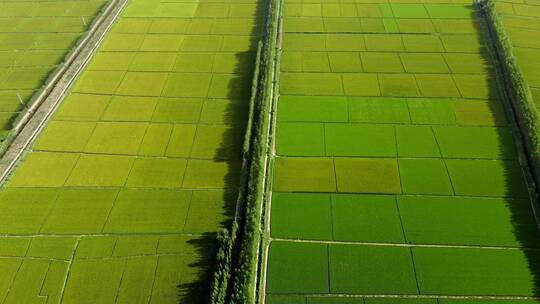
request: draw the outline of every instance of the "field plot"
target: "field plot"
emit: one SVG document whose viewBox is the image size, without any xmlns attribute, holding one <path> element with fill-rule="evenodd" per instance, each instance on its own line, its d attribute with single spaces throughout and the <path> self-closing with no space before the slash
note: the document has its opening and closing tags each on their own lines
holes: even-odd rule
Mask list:
<svg viewBox="0 0 540 304">
<path fill-rule="evenodd" d="M 500 14 L 506 32 L 510 38 L 510 42 L 513 47 L 512 51 L 522 72 L 525 79 L 529 85 L 536 106 L 540 108 L 540 66 L 538 62 L 540 54 L 540 43 L 537 38 L 540 36 L 540 4 L 528 1 L 522 2 L 501 1 L 497 0 L 495 4 L 496 11 Z"/>
<path fill-rule="evenodd" d="M 12 127 L 12 122 L 19 112 L 24 111 L 25 105 L 30 99 L 41 87 L 49 75 L 63 60 L 65 56 L 75 43 L 87 30 L 93 19 L 108 0 L 98 0 L 36 1 L 13 1 L 0 1 L 0 130 L 2 138 Z"/>
<path fill-rule="evenodd" d="M 0 303 L 202 303 L 207 296 L 215 249 L 214 239 L 217 229 L 229 226 L 236 199 L 241 154 L 256 46 L 259 39 L 262 5 L 256 1 L 192 2 L 133 0 L 128 5 L 79 79 L 0 193 L 0 270 Z"/>
<path fill-rule="evenodd" d="M 530 198 L 512 133 L 505 116 L 487 46 L 481 36 L 475 8 L 465 1 L 439 1 L 372 3 L 368 1 L 312 1 L 284 0 L 280 79 L 271 206 L 270 241 L 266 278 L 266 303 L 487 303 L 540 303 L 540 236 L 530 205 Z"/>
</svg>

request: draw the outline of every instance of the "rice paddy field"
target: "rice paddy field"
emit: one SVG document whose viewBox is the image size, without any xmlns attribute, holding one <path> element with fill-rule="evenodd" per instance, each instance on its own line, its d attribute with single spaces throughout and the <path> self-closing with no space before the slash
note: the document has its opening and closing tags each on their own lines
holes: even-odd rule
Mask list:
<svg viewBox="0 0 540 304">
<path fill-rule="evenodd" d="M 220 227 L 229 227 L 236 200 L 241 154 L 256 46 L 261 28 L 262 4 L 253 0 L 216 1 L 183 1 L 131 0 L 93 58 L 0 193 L 0 303 L 78 303 L 202 303 L 207 296 L 211 271 L 214 264 L 215 233 Z M 65 51 L 57 52 L 58 45 L 65 47 L 76 37 L 74 33 L 55 34 L 58 39 L 50 40 L 48 34 L 15 35 L 2 33 L 2 47 L 14 45 L 15 52 L 2 52 L 2 64 L 7 64 L 1 88 L 34 90 L 39 82 L 17 81 L 18 71 L 45 70 L 41 65 L 53 66 Z M 30 31 L 42 21 L 40 5 L 52 12 L 64 12 L 66 17 L 55 19 L 52 31 L 63 28 L 64 22 L 79 22 L 80 18 L 70 19 L 72 15 L 94 12 L 102 1 L 16 2 L 0 1 L 1 29 L 9 28 L 9 20 L 3 16 L 26 6 L 33 8 L 20 11 L 37 17 L 20 16 L 17 29 Z M 9 55 L 18 66 L 9 67 Z"/>
<path fill-rule="evenodd" d="M 535 1 L 495 1 L 495 6 L 496 10 L 500 15 L 506 32 L 513 47 L 512 51 L 517 61 L 519 67 L 530 88 L 535 103 L 538 109 L 540 105 L 540 66 L 537 59 L 540 54 L 540 42 L 538 38 L 540 34 L 540 4 Z"/>
<path fill-rule="evenodd" d="M 261 294 L 261 304 L 540 304 L 540 230 L 531 205 L 538 200 L 512 111 L 502 89 L 504 84 L 482 16 L 471 0 L 179 0 L 129 0 L 98 48 L 0 189 L 0 304 L 105 304 L 109 303 L 150 304 L 208 303 L 213 272 L 221 275 L 226 300 L 212 304 L 239 302 L 247 291 Z M 83 34 L 108 0 L 0 0 L 0 138 L 9 132 L 11 124 Z M 494 1 L 535 102 L 540 107 L 540 12 L 538 0 L 498 0 Z M 220 252 L 232 251 L 229 262 L 223 255 L 216 266 L 217 230 L 231 228 L 235 214 L 239 228 Z M 259 194 L 266 213 L 260 261 L 255 260 L 260 222 L 242 216 L 257 213 Z M 280 3 L 279 33 L 273 41 L 273 12 L 275 3 Z M 266 100 L 275 92 L 277 96 L 268 117 L 250 113 L 250 107 L 266 115 Z M 261 159 L 267 139 L 271 141 L 269 169 Z M 261 287 L 256 289 L 247 277 L 261 275 Z M 247 152 L 242 149 L 248 122 L 254 135 L 249 132 Z M 256 60 L 258 42 L 263 40 L 262 61 Z M 266 58 L 273 54 L 273 43 L 277 43 L 277 58 Z M 268 197 L 260 189 L 267 178 Z M 261 79 L 252 86 L 254 71 Z"/>
<path fill-rule="evenodd" d="M 285 0 L 283 4 L 279 90 L 270 218 L 270 241 L 264 286 L 265 302 L 270 304 L 327 303 L 457 304 L 540 303 L 540 237 L 532 211 L 527 183 L 512 132 L 512 123 L 506 116 L 489 48 L 484 38 L 478 14 L 470 1 L 351 1 Z M 538 21 L 509 17 L 520 31 L 533 31 Z M 501 3 L 501 7 L 523 7 L 522 14 L 535 14 L 534 5 Z M 537 39 L 524 38 L 523 54 L 533 54 Z M 535 57 L 526 57 L 530 70 L 537 72 Z"/>
<path fill-rule="evenodd" d="M 53 70 L 63 62 L 64 57 L 77 41 L 87 30 L 93 19 L 108 0 L 81 0 L 23 1 L 1 0 L 0 5 L 0 137 L 4 137 L 12 127 L 12 122 L 18 114 L 24 110 L 31 97 L 43 86 L 44 82 Z"/>
</svg>

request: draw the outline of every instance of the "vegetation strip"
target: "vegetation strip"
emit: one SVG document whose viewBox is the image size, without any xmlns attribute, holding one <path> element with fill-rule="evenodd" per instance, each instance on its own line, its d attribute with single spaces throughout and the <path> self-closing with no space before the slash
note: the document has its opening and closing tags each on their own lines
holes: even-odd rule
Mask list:
<svg viewBox="0 0 540 304">
<path fill-rule="evenodd" d="M 260 276 L 260 266 L 259 255 L 262 244 L 262 207 L 263 209 L 265 175 L 267 168 L 268 143 L 270 108 L 273 98 L 273 81 L 275 48 L 274 44 L 277 27 L 275 18 L 276 14 L 276 1 L 267 1 L 264 32 L 259 47 L 252 90 L 248 131 L 245 138 L 244 153 L 247 166 L 242 170 L 246 178 L 246 184 L 240 189 L 241 193 L 237 211 L 238 225 L 234 224 L 231 233 L 223 232 L 224 236 L 230 235 L 233 237 L 224 237 L 218 255 L 224 258 L 218 260 L 218 265 L 214 280 L 211 303 L 254 303 L 261 296 L 256 292 Z M 222 283 L 227 275 L 232 285 L 227 288 L 228 283 Z M 238 247 L 234 254 L 233 242 L 238 242 Z M 221 285 L 221 289 L 216 287 Z"/>
<path fill-rule="evenodd" d="M 513 47 L 502 20 L 493 0 L 486 0 L 478 2 L 486 18 L 488 27 L 489 33 L 495 45 L 495 51 L 499 60 L 504 80 L 505 88 L 519 127 L 525 142 L 525 154 L 532 172 L 533 179 L 536 189 L 539 189 L 540 181 L 540 115 L 527 81 L 526 81 L 513 53 Z M 540 216 L 538 196 L 533 206 L 537 218 Z"/>
<path fill-rule="evenodd" d="M 232 227 L 229 229 L 223 229 L 218 232 L 218 245 L 217 260 L 212 285 L 212 289 L 210 299 L 210 303 L 227 303 L 230 299 L 232 292 L 229 284 L 234 282 L 233 275 L 239 275 L 235 273 L 241 269 L 247 269 L 244 267 L 239 267 L 238 264 L 241 263 L 240 248 L 243 242 L 241 239 L 243 236 L 241 231 L 245 226 L 244 221 L 249 218 L 245 215 L 250 193 L 249 184 L 252 180 L 251 173 L 252 163 L 254 159 L 251 145 L 255 143 L 253 130 L 257 128 L 255 109 L 258 103 L 260 92 L 259 82 L 262 51 L 262 43 L 259 42 L 256 56 L 254 73 L 252 81 L 251 96 L 249 103 L 249 107 L 247 124 L 242 152 L 242 165 L 239 190 Z"/>
</svg>

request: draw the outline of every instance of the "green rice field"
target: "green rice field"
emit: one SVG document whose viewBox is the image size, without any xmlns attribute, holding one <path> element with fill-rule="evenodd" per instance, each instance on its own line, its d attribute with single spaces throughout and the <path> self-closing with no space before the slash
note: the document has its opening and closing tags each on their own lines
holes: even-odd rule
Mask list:
<svg viewBox="0 0 540 304">
<path fill-rule="evenodd" d="M 514 107 L 523 100 L 509 100 L 510 85 L 502 52 L 495 47 L 500 35 L 473 0 L 128 0 L 94 52 L 0 188 L 0 304 L 176 304 L 181 303 L 250 304 L 540 304 L 540 222 L 537 211 L 539 175 L 526 152 L 538 142 L 522 127 L 537 123 L 535 113 L 517 113 Z M 83 37 L 109 0 L 0 0 L 0 141 L 7 136 L 18 113 L 23 113 L 53 71 L 63 64 L 70 49 Z M 495 7 L 536 105 L 540 104 L 540 0 L 495 0 Z"/>
<path fill-rule="evenodd" d="M 270 218 L 270 241 L 264 286 L 265 302 L 270 304 L 323 303 L 408 303 L 487 303 L 540 303 L 540 235 L 531 207 L 531 197 L 510 122 L 506 115 L 489 49 L 475 8 L 470 1 L 319 1 L 283 0 L 283 28 L 280 39 L 280 67 Z M 506 3 L 499 4 L 509 15 L 512 6 L 530 18 L 507 16 L 517 27 L 516 33 L 538 30 L 536 4 Z M 527 70 L 538 72 L 535 59 L 526 57 Z M 531 50 L 537 47 L 533 35 L 518 41 L 529 42 Z"/>
<path fill-rule="evenodd" d="M 215 253 L 215 233 L 220 228 L 229 226 L 235 205 L 241 158 L 241 148 L 245 129 L 256 45 L 261 32 L 262 4 L 251 0 L 219 1 L 183 1 L 131 0 L 90 62 L 0 193 L 0 304 L 47 303 L 131 303 L 203 303 L 208 294 Z M 0 53 L 6 71 L 17 71 L 13 64 L 54 65 L 45 58 L 64 54 L 57 52 L 37 53 L 31 47 L 65 45 L 65 37 L 75 37 L 72 33 L 61 34 L 54 44 L 42 33 L 27 41 L 8 33 L 2 35 L 0 46 L 25 45 L 29 51 Z M 0 1 L 0 30 L 10 29 L 6 14 L 13 12 L 46 12 L 36 7 L 45 6 L 51 11 L 66 14 L 66 22 L 81 20 L 70 16 L 95 10 L 99 1 L 22 2 Z M 21 15 L 18 29 L 27 31 L 42 18 L 31 19 Z M 8 92 L 8 84 L 21 84 L 20 89 L 36 89 L 35 81 L 30 88 L 7 75 L 0 84 Z M 62 29 L 62 17 L 54 24 Z M 6 58 L 15 54 L 11 63 Z M 47 55 L 40 61 L 37 55 Z"/>
<path fill-rule="evenodd" d="M 19 113 L 25 111 L 28 101 L 43 85 L 50 73 L 63 62 L 64 57 L 77 41 L 87 30 L 93 19 L 108 1 L 104 0 L 81 0 L 23 1 L 5 0 L 0 2 L 0 130 L 2 138 L 12 127 L 12 122 Z"/>
<path fill-rule="evenodd" d="M 509 37 L 511 45 L 513 46 L 512 51 L 515 57 L 523 75 L 529 86 L 536 106 L 540 107 L 540 67 L 537 59 L 540 55 L 540 42 L 538 38 L 540 34 L 540 4 L 534 1 L 529 1 L 523 2 L 519 1 L 515 2 L 509 1 L 495 1 L 495 6 L 496 10 L 501 16 L 505 30 Z"/>
</svg>

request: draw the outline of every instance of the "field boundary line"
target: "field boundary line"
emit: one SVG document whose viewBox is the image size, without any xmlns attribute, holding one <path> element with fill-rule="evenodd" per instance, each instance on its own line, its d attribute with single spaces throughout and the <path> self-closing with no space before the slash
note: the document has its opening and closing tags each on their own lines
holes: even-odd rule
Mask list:
<svg viewBox="0 0 540 304">
<path fill-rule="evenodd" d="M 47 303 L 49 298 L 49 295 L 45 294 L 46 295 L 41 294 L 44 292 L 46 293 L 45 288 L 45 283 L 50 274 L 51 268 L 52 263 L 50 261 L 47 266 L 47 269 L 44 276 L 39 289 L 38 296 L 36 297 L 41 298 L 45 298 L 45 303 Z"/>
<path fill-rule="evenodd" d="M 116 291 L 114 303 L 118 303 L 118 297 L 119 299 L 121 289 L 123 284 L 124 278 L 126 275 L 127 270 L 128 266 L 129 259 L 125 257 L 123 265 L 122 274 L 117 286 Z M 117 243 L 118 242 L 115 242 L 115 247 Z"/>
<path fill-rule="evenodd" d="M 59 303 L 62 303 L 64 299 L 64 296 L 68 280 L 70 275 L 71 267 L 75 259 L 76 252 L 78 248 L 81 238 L 78 238 L 75 243 L 72 249 L 72 252 L 71 257 L 67 262 L 66 272 L 65 275 L 60 292 L 60 299 Z"/>
<path fill-rule="evenodd" d="M 199 237 L 203 237 L 207 236 L 203 233 L 195 233 L 173 232 L 150 232 L 146 233 L 130 232 L 120 232 L 116 233 L 112 232 L 110 233 L 103 232 L 99 233 L 68 233 L 64 234 L 52 233 L 49 234 L 45 233 L 25 234 L 0 234 L 0 238 L 24 238 L 47 237 L 54 237 L 65 238 L 70 237 L 74 238 L 83 237 L 105 237 L 128 236 L 178 236 Z"/>
<path fill-rule="evenodd" d="M 409 253 L 412 265 L 412 269 L 415 280 L 415 282 L 418 294 L 420 294 L 421 290 L 420 283 L 418 277 L 417 267 L 415 261 L 414 255 L 411 247 L 408 248 L 408 253 Z"/>
<path fill-rule="evenodd" d="M 509 196 L 502 196 L 498 197 L 490 196 L 468 195 L 453 195 L 431 194 L 407 193 L 391 193 L 369 192 L 364 192 L 360 193 L 356 192 L 325 192 L 303 191 L 294 192 L 282 191 L 275 191 L 282 193 L 308 194 L 336 195 L 348 195 L 346 194 L 355 195 L 363 195 L 384 196 L 391 197 L 395 196 L 420 197 L 435 197 L 468 198 L 472 199 L 495 200 L 519 200 L 528 201 L 528 198 L 523 197 Z"/>
<path fill-rule="evenodd" d="M 69 259 L 48 258 L 46 257 L 37 257 L 17 256 L 0 256 L 0 260 L 29 260 L 48 261 L 53 261 L 57 262 L 68 263 Z"/>
<path fill-rule="evenodd" d="M 444 248 L 467 249 L 480 249 L 503 250 L 523 250 L 540 251 L 540 248 L 521 247 L 499 246 L 466 245 L 455 245 L 433 244 L 419 244 L 397 243 L 371 242 L 340 241 L 330 240 L 304 240 L 298 239 L 276 238 L 269 238 L 273 241 L 278 241 L 298 243 L 332 244 L 354 245 L 377 246 L 395 247 L 416 248 L 414 247 L 423 248 Z"/>
<path fill-rule="evenodd" d="M 65 94 L 86 66 L 93 55 L 109 31 L 115 21 L 129 0 L 111 0 L 109 4 L 101 14 L 97 16 L 90 30 L 68 57 L 65 64 L 51 79 L 45 86 L 46 87 L 27 111 L 17 122 L 13 130 L 14 134 L 14 138 L 7 148 L 0 161 L 0 184 L 4 184 L 7 178 L 15 167 L 20 158 L 23 153 L 44 127 L 45 123 L 56 109 L 65 96 Z"/>
<path fill-rule="evenodd" d="M 455 160 L 469 160 L 492 161 L 517 161 L 519 158 L 498 158 L 458 157 L 449 157 L 445 158 L 435 157 L 414 157 L 372 156 L 332 156 L 320 155 L 314 156 L 292 155 L 275 154 L 272 156 L 283 158 L 324 158 L 341 159 L 345 158 L 350 159 L 398 159 L 396 160 L 405 159 L 432 159 Z M 91 152 L 85 151 L 65 151 L 41 149 L 32 149 L 36 152 L 54 153 L 89 155 L 122 156 L 127 157 L 133 157 L 156 158 L 161 159 L 165 158 L 172 159 L 199 160 L 208 160 L 213 161 L 217 160 L 236 161 L 235 157 L 214 158 L 208 157 L 194 157 L 166 156 L 146 155 L 119 153 Z M 122 121 L 122 123 L 126 122 L 131 123 L 139 123 L 143 124 L 148 123 L 154 123 L 152 122 L 136 122 Z M 209 126 L 223 126 L 219 124 L 205 124 Z M 118 121 L 99 121 L 106 123 L 113 123 Z M 57 121 L 61 121 L 66 122 L 66 120 L 54 120 Z M 428 194 L 430 195 L 437 196 L 437 194 Z M 158 123 L 161 124 L 169 124 L 167 123 Z M 186 124 L 189 125 L 196 125 L 194 124 Z M 439 193 L 438 196 L 442 196 Z M 182 125 L 183 123 L 178 124 Z"/>
<path fill-rule="evenodd" d="M 125 259 L 140 258 L 156 257 L 154 258 L 177 256 L 185 256 L 185 253 L 157 253 L 153 254 L 146 254 L 126 255 L 95 257 L 79 257 L 75 260 L 82 261 L 96 261 L 101 260 L 103 261 Z M 49 261 L 60 262 L 68 264 L 70 263 L 70 259 L 63 259 L 42 257 L 14 256 L 0 256 L 0 260 L 20 260 Z"/>
<path fill-rule="evenodd" d="M 392 156 L 335 156 L 317 155 L 313 156 L 311 155 L 307 156 L 299 155 L 290 155 L 276 154 L 275 156 L 282 158 L 311 158 L 309 159 L 318 158 L 345 159 L 351 159 L 355 158 L 362 159 L 421 159 L 432 159 L 455 160 L 468 160 L 491 161 L 517 161 L 519 158 L 490 158 L 468 157 L 414 157 L 406 156 L 408 157 Z M 102 154 L 104 153 L 80 152 L 64 152 L 67 153 L 96 154 Z M 114 155 L 121 155 L 123 154 L 111 154 Z M 45 149 L 41 151 L 47 152 Z M 130 155 L 125 154 L 124 155 L 128 156 Z"/>
<path fill-rule="evenodd" d="M 333 294 L 328 293 L 326 294 L 308 294 L 286 294 L 289 295 L 298 295 L 307 297 L 318 298 L 326 298 L 330 297 L 335 298 L 373 298 L 408 299 L 453 299 L 476 300 L 539 300 L 540 297 L 524 296 L 505 296 L 483 295 L 470 296 L 448 295 L 439 295 L 435 294 L 425 295 L 420 294 L 416 295 L 406 294 L 345 294 L 341 293 Z M 282 294 L 276 293 L 278 295 Z"/>
<path fill-rule="evenodd" d="M 314 194 L 327 195 L 334 196 L 354 194 L 359 196 L 364 195 L 381 196 L 392 197 L 397 196 L 404 197 L 402 196 L 411 197 L 441 197 L 464 198 L 474 199 L 476 198 L 488 200 L 499 200 L 503 199 L 508 200 L 515 200 L 528 201 L 528 199 L 523 197 L 503 197 L 485 196 L 463 195 L 442 195 L 434 194 L 402 193 L 371 193 L 365 192 L 361 193 L 355 192 L 325 192 L 303 191 L 292 192 L 284 191 L 274 191 L 280 193 L 308 194 Z M 73 186 L 68 188 L 81 188 Z M 132 189 L 139 189 L 137 188 L 129 188 Z"/>
<path fill-rule="evenodd" d="M 155 268 L 153 273 L 153 277 L 151 290 L 147 300 L 146 303 L 149 304 L 151 301 L 153 297 L 155 288 L 156 279 L 158 271 L 159 265 L 159 260 L 160 262 L 159 256 L 156 260 Z"/>
<path fill-rule="evenodd" d="M 23 263 L 23 261 L 21 261 L 17 268 L 17 270 L 14 274 L 9 283 L 9 285 L 3 297 L 3 298 L 0 299 L 2 304 L 4 304 L 10 293 L 12 289 L 18 275 L 22 267 Z"/>
</svg>

